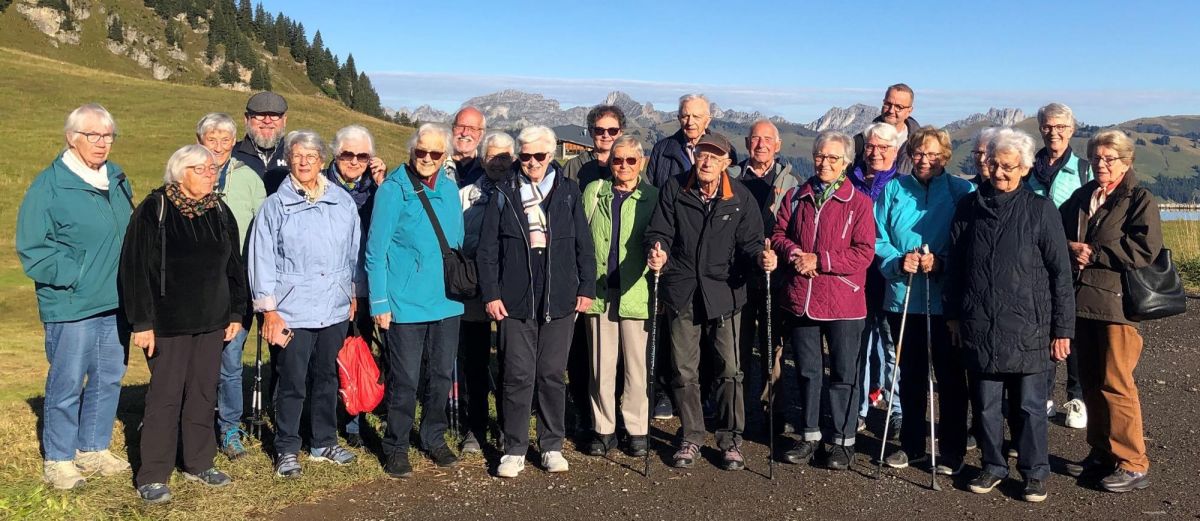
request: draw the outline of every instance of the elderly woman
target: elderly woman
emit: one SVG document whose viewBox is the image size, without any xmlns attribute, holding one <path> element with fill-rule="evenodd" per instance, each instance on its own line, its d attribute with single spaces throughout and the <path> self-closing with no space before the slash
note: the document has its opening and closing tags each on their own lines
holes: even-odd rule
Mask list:
<svg viewBox="0 0 1200 521">
<path fill-rule="evenodd" d="M 496 472 L 499 477 L 516 477 L 523 468 L 529 441 L 528 420 L 536 391 L 538 440 L 543 468 L 550 472 L 566 472 L 569 464 L 561 453 L 564 435 L 565 397 L 564 373 L 576 314 L 588 310 L 595 295 L 595 255 L 576 182 L 563 176 L 552 160 L 557 140 L 552 130 L 541 125 L 524 128 L 518 136 L 520 171 L 497 185 L 484 214 L 477 256 L 481 294 L 489 317 L 499 322 L 499 332 L 504 346 L 502 415 L 505 453 Z"/>
<path fill-rule="evenodd" d="M 1060 208 L 1073 266 L 1077 269 L 1075 349 L 1079 357 L 1080 378 L 1088 411 L 1087 440 L 1092 450 L 1077 470 L 1090 477 L 1108 473 L 1099 484 L 1108 491 L 1125 492 L 1148 487 L 1148 461 L 1142 427 L 1142 413 L 1133 372 L 1143 348 L 1143 340 L 1137 329 L 1138 322 L 1126 316 L 1122 300 L 1122 273 L 1149 265 L 1159 254 L 1164 244 L 1158 207 L 1151 193 L 1139 185 L 1134 169 L 1134 144 L 1121 130 L 1099 132 L 1088 143 L 1087 152 L 1095 171 L 1095 179 L 1077 190 Z"/>
<path fill-rule="evenodd" d="M 974 493 L 988 493 L 1008 475 L 1008 462 L 1003 450 L 1004 395 L 1013 403 L 1013 442 L 1019 454 L 1017 465 L 1025 480 L 1024 500 L 1038 503 L 1046 498 L 1046 481 L 1049 475 L 1047 419 L 1043 409 L 1049 389 L 1045 376 L 1069 351 L 1074 328 L 1074 299 L 1068 251 L 1059 213 L 1050 201 L 1020 188 L 1034 161 L 1033 138 L 1020 131 L 1004 128 L 993 134 L 987 152 L 991 169 L 988 183 L 958 205 L 951 228 L 950 261 L 946 275 L 945 314 L 952 344 L 961 348 L 965 365 L 971 376 L 971 398 L 978 424 L 977 435 L 981 448 L 982 470 L 968 485 Z"/>
<path fill-rule="evenodd" d="M 783 456 L 786 462 L 799 464 L 810 460 L 821 437 L 823 383 L 828 397 L 826 414 L 832 419 L 831 437 L 827 441 L 833 446 L 826 455 L 825 467 L 835 470 L 846 470 L 853 461 L 860 392 L 856 380 L 864 352 L 859 341 L 867 314 L 865 294 L 861 291 L 875 252 L 875 224 L 872 212 L 872 201 L 848 182 L 846 169 L 854 160 L 853 138 L 840 132 L 826 131 L 817 136 L 813 148 L 815 174 L 803 184 L 789 191 L 777 213 L 771 241 L 777 254 L 788 261 L 783 268 L 787 298 L 782 302 L 799 377 L 799 404 L 804 412 L 798 427 L 803 438 Z M 829 345 L 828 379 L 824 378 L 823 342 Z"/>
<path fill-rule="evenodd" d="M 633 456 L 644 456 L 647 450 L 648 414 L 646 351 L 648 324 L 651 317 L 645 252 L 641 239 L 657 202 L 658 190 L 639 176 L 645 161 L 642 144 L 635 137 L 625 136 L 614 141 L 608 159 L 613 178 L 597 180 L 584 190 L 583 203 L 596 253 L 597 296 L 587 311 L 588 337 L 591 357 L 589 391 L 595 436 L 587 450 L 590 456 L 603 456 L 616 446 L 616 389 L 618 360 L 622 360 L 624 385 L 619 409 L 629 438 L 626 452 Z"/>
<path fill-rule="evenodd" d="M 964 172 L 963 177 L 973 182 L 977 187 L 985 185 L 990 177 L 990 172 L 989 159 L 987 153 L 988 145 L 1000 129 L 1000 127 L 987 127 L 979 131 L 976 135 L 974 144 L 971 150 L 971 161 L 968 166 L 967 172 Z"/>
<path fill-rule="evenodd" d="M 565 176 L 578 182 L 582 189 L 595 181 L 611 177 L 610 159 L 616 142 L 623 134 L 626 124 L 626 117 L 622 109 L 614 105 L 597 105 L 589 111 L 586 118 L 587 130 L 595 145 L 593 150 L 586 151 L 567 161 L 562 170 Z"/>
<path fill-rule="evenodd" d="M 408 457 L 409 439 L 416 411 L 417 393 L 423 362 L 426 369 L 420 433 L 422 448 L 439 468 L 457 465 L 457 458 L 447 445 L 444 436 L 447 426 L 446 406 L 456 360 L 462 303 L 448 298 L 439 232 L 451 249 L 461 248 L 464 232 L 457 183 L 445 173 L 444 166 L 451 153 L 451 135 L 449 129 L 439 124 L 423 124 L 413 135 L 408 144 L 409 162 L 396 169 L 380 186 L 366 248 L 366 267 L 370 292 L 370 312 L 376 324 L 386 332 L 388 424 L 383 444 L 387 459 L 383 470 L 392 478 L 410 477 L 412 470 Z"/>
<path fill-rule="evenodd" d="M 888 183 L 875 203 L 874 211 L 877 231 L 876 254 L 882 274 L 887 280 L 883 304 L 894 340 L 906 346 L 899 361 L 899 397 L 908 416 L 923 420 L 927 409 L 929 378 L 936 376 L 939 391 L 938 412 L 938 473 L 955 475 L 961 470 L 967 439 L 967 382 L 960 354 L 950 344 L 942 310 L 943 269 L 948 261 L 950 226 L 956 204 L 975 189 L 973 183 L 945 173 L 944 168 L 952 153 L 949 134 L 931 127 L 923 127 L 910 134 L 907 149 L 914 165 L 912 175 L 900 177 Z M 900 431 L 901 449 L 889 454 L 884 463 L 893 468 L 906 468 L 911 460 L 925 459 L 927 423 L 919 420 L 903 422 Z M 908 325 L 901 339 L 900 328 L 903 313 L 908 314 Z"/>
<path fill-rule="evenodd" d="M 33 181 L 21 202 L 15 234 L 16 250 L 24 271 L 35 283 L 39 315 L 44 325 L 46 356 L 50 366 L 46 378 L 42 438 L 44 455 L 43 480 L 55 489 L 74 489 L 86 483 L 80 472 L 110 476 L 129 470 L 129 464 L 108 451 L 123 376 L 126 370 L 125 353 L 117 319 L 118 295 L 116 279 L 121 248 L 132 207 L 132 189 L 120 167 L 107 160 L 117 133 L 112 115 L 100 105 L 87 104 L 68 114 L 64 130 L 65 148 Z"/>
<path fill-rule="evenodd" d="M 300 478 L 302 471 L 298 458 L 301 442 L 300 418 L 308 403 L 310 460 L 344 465 L 353 461 L 356 456 L 337 444 L 336 421 L 338 380 L 336 359 L 347 333 L 347 321 L 355 314 L 356 292 L 362 289 L 359 259 L 360 221 L 353 198 L 344 190 L 334 188 L 320 172 L 329 152 L 317 133 L 303 130 L 289 133 L 284 142 L 290 171 L 288 179 L 265 201 L 254 222 L 249 247 L 249 278 L 254 310 L 263 314 L 262 336 L 278 348 L 275 353 L 276 385 L 274 400 L 276 436 L 275 474 L 284 478 Z"/>
<path fill-rule="evenodd" d="M 242 241 L 238 249 L 239 255 L 244 255 L 248 229 L 266 195 L 262 180 L 254 170 L 235 159 L 231 159 L 231 152 L 236 142 L 236 126 L 231 116 L 223 113 L 209 113 L 201 118 L 196 127 L 196 141 L 212 153 L 217 170 L 214 191 L 229 208 L 237 224 L 238 236 Z M 232 339 L 226 342 L 222 351 L 220 376 L 217 393 L 217 430 L 219 450 L 231 460 L 244 456 L 246 452 L 243 442 L 245 433 L 240 427 L 244 406 L 242 353 L 252 315 L 246 312 L 244 322 Z"/>
<path fill-rule="evenodd" d="M 363 236 L 361 247 L 365 248 L 365 238 L 370 221 L 376 191 L 386 175 L 386 166 L 382 159 L 375 156 L 374 140 L 369 130 L 359 125 L 350 125 L 337 131 L 333 141 L 333 159 L 325 169 L 324 175 L 333 184 L 345 190 L 353 198 L 359 213 Z M 374 340 L 372 322 L 366 303 L 361 300 L 356 306 L 357 316 L 352 318 L 358 327 L 356 331 L 370 343 Z M 361 423 L 365 417 L 364 413 L 349 418 L 345 424 L 347 446 L 358 448 L 362 446 Z"/>
<path fill-rule="evenodd" d="M 212 466 L 217 447 L 212 431 L 223 347 L 241 331 L 247 303 L 246 280 L 237 221 L 229 208 L 214 191 L 219 172 L 215 154 L 200 145 L 188 145 L 174 152 L 167 164 L 163 187 L 150 193 L 133 213 L 122 252 L 119 276 L 123 308 L 133 332 L 131 342 L 144 350 L 151 375 L 142 423 L 140 448 L 141 464 L 134 483 L 140 496 L 147 503 L 162 503 L 172 498 L 167 486 L 182 441 L 183 477 L 216 488 L 230 483 L 230 478 Z"/>
<path fill-rule="evenodd" d="M 465 420 L 468 430 L 461 445 L 463 453 L 476 453 L 481 451 L 480 442 L 485 441 L 489 418 L 488 394 L 491 390 L 490 363 L 492 340 L 492 322 L 479 298 L 464 301 L 464 313 L 461 320 L 459 351 L 459 359 L 463 369 L 467 398 Z M 515 141 L 504 131 L 493 131 L 486 134 L 481 141 L 479 155 L 483 171 L 475 176 L 476 180 L 459 191 L 460 204 L 463 210 L 464 229 L 463 254 L 472 259 L 476 258 L 485 211 L 497 185 L 512 174 L 512 167 L 515 160 Z"/>
</svg>

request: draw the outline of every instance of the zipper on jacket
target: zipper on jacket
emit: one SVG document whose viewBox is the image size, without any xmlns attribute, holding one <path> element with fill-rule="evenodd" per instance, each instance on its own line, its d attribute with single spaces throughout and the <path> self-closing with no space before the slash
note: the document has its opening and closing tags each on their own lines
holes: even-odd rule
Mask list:
<svg viewBox="0 0 1200 521">
<path fill-rule="evenodd" d="M 551 322 L 549 297 L 551 285 L 551 256 L 550 245 L 552 241 L 551 227 L 550 220 L 547 212 L 546 227 L 547 246 L 545 249 L 545 279 L 543 295 L 544 301 L 544 321 L 547 325 Z"/>
<path fill-rule="evenodd" d="M 815 250 L 817 243 L 819 227 L 819 222 L 823 205 L 820 207 L 814 204 L 815 216 L 814 216 L 813 239 L 813 249 Z M 819 272 L 818 274 L 809 280 L 805 300 L 804 312 L 805 316 L 811 317 L 809 310 L 811 299 L 812 288 L 816 278 L 816 276 L 820 276 Z M 817 263 L 819 268 L 819 254 Z M 816 254 L 815 251 L 810 253 Z"/>
<path fill-rule="evenodd" d="M 530 242 L 519 214 L 515 210 L 515 206 L 510 199 L 509 206 L 517 222 L 518 227 L 525 242 L 525 251 L 527 262 L 527 267 L 529 279 L 529 284 L 528 293 L 532 303 L 534 295 L 533 286 L 532 262 L 530 249 Z M 504 195 L 502 191 L 497 188 L 497 194 Z M 536 317 L 536 309 L 532 312 Z M 514 179 L 513 183 L 517 183 Z"/>
<path fill-rule="evenodd" d="M 842 230 L 841 239 L 845 239 L 854 216 L 854 210 L 850 210 L 848 218 Z"/>
</svg>

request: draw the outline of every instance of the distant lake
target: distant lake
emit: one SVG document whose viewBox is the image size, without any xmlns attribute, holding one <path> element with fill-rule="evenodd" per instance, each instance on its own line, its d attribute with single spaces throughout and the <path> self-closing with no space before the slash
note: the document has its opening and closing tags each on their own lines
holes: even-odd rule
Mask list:
<svg viewBox="0 0 1200 521">
<path fill-rule="evenodd" d="M 1192 221 L 1200 221 L 1200 210 L 1162 210 L 1160 214 L 1162 221 L 1175 221 L 1179 220 Z"/>
</svg>

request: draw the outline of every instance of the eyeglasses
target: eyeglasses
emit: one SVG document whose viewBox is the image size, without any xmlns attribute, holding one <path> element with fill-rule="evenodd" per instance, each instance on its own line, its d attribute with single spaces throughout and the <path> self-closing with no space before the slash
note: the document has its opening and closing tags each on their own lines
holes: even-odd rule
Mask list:
<svg viewBox="0 0 1200 521">
<path fill-rule="evenodd" d="M 283 114 L 267 113 L 248 113 L 247 117 L 256 121 L 263 122 L 273 122 L 281 120 L 284 116 Z"/>
<path fill-rule="evenodd" d="M 415 149 L 413 152 L 414 156 L 419 159 L 423 159 L 428 156 L 431 160 L 435 161 L 439 161 L 443 156 L 445 152 L 439 151 L 431 151 L 419 149 Z"/>
<path fill-rule="evenodd" d="M 216 165 L 210 164 L 204 164 L 202 165 L 192 165 L 185 167 L 190 170 L 195 174 L 198 175 L 215 175 L 218 170 Z"/>
<path fill-rule="evenodd" d="M 843 156 L 831 155 L 814 154 L 813 157 L 814 163 L 821 163 L 826 161 L 835 163 L 843 159 Z"/>
<path fill-rule="evenodd" d="M 482 127 L 478 127 L 463 125 L 454 125 L 453 128 L 456 131 L 462 131 L 472 133 L 480 133 L 484 130 Z"/>
<path fill-rule="evenodd" d="M 769 144 L 775 142 L 776 138 L 772 136 L 751 136 L 747 139 L 752 143 L 760 142 Z"/>
<path fill-rule="evenodd" d="M 1021 168 L 1021 164 L 1010 165 L 1003 165 L 997 162 L 992 162 L 991 165 L 993 169 L 998 171 L 1002 171 L 1006 173 L 1015 173 Z"/>
<path fill-rule="evenodd" d="M 337 157 L 338 160 L 346 162 L 354 161 L 356 158 L 359 163 L 367 163 L 372 159 L 372 155 L 368 153 L 360 153 L 356 154 L 348 151 L 342 151 Z"/>
<path fill-rule="evenodd" d="M 1108 164 L 1110 165 L 1121 159 L 1127 159 L 1127 156 L 1113 156 L 1109 157 L 1096 156 L 1092 157 L 1092 162 L 1098 164 Z"/>
<path fill-rule="evenodd" d="M 641 159 L 638 157 L 615 157 L 615 156 L 610 159 L 610 165 L 614 167 L 622 165 L 633 166 Z"/>
<path fill-rule="evenodd" d="M 321 162 L 321 157 L 317 154 L 292 154 L 291 157 L 292 162 L 296 163 L 305 164 L 313 164 Z"/>
<path fill-rule="evenodd" d="M 1048 134 L 1053 132 L 1060 133 L 1058 134 L 1064 133 L 1068 130 L 1073 128 L 1073 126 L 1060 124 L 1061 125 L 1044 125 L 1040 126 L 1041 133 Z"/>
<path fill-rule="evenodd" d="M 539 163 L 544 162 L 551 154 L 547 152 L 542 152 L 540 153 L 520 153 L 518 156 L 520 162 L 528 162 L 532 159 Z"/>
<path fill-rule="evenodd" d="M 207 137 L 203 139 L 203 144 L 209 147 L 212 147 L 223 146 L 221 147 L 230 146 L 233 144 L 233 139 L 229 137 L 219 139 L 215 138 L 209 138 Z"/>
<path fill-rule="evenodd" d="M 696 163 L 702 163 L 706 161 L 726 160 L 727 156 L 705 151 L 706 152 L 700 152 L 696 154 Z"/>
<path fill-rule="evenodd" d="M 906 110 L 912 107 L 911 105 L 906 106 L 888 102 L 885 101 L 882 106 L 884 111 L 889 111 L 894 110 L 898 112 L 901 111 Z"/>
<path fill-rule="evenodd" d="M 591 130 L 592 134 L 598 137 L 603 135 L 607 132 L 608 136 L 615 137 L 621 132 L 621 128 L 617 127 L 606 128 L 602 127 L 592 127 Z"/>
<path fill-rule="evenodd" d="M 912 152 L 911 157 L 914 161 L 920 161 L 924 159 L 928 159 L 930 161 L 935 161 L 941 157 L 941 153 Z"/>
<path fill-rule="evenodd" d="M 100 142 L 102 139 L 105 144 L 112 144 L 115 140 L 115 134 L 111 133 L 77 132 L 76 133 L 83 135 L 87 142 L 95 144 Z"/>
<path fill-rule="evenodd" d="M 986 156 L 986 151 L 978 150 L 974 150 L 970 153 L 976 158 Z"/>
<path fill-rule="evenodd" d="M 878 151 L 886 153 L 889 150 L 895 146 L 891 145 L 877 145 L 868 143 L 864 146 L 864 150 L 869 153 L 871 152 Z"/>
</svg>

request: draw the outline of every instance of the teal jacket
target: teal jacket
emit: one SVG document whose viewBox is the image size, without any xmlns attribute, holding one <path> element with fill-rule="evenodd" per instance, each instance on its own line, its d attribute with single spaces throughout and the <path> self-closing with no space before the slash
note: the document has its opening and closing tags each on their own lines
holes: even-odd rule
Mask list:
<svg viewBox="0 0 1200 521">
<path fill-rule="evenodd" d="M 249 230 L 252 222 L 267 195 L 262 180 L 255 171 L 235 158 L 230 158 L 228 165 L 229 170 L 223 188 L 217 190 L 235 218 L 242 243 L 241 245 L 243 256 L 246 252 L 249 239 Z"/>
<path fill-rule="evenodd" d="M 620 207 L 619 254 L 620 302 L 617 314 L 620 318 L 635 319 L 649 319 L 649 287 L 646 276 L 648 271 L 645 251 L 642 238 L 658 201 L 658 189 L 643 179 Z M 586 312 L 590 314 L 602 314 L 606 308 L 608 263 L 612 237 L 612 180 L 606 178 L 591 183 L 584 189 L 582 200 L 595 247 L 597 275 L 596 284 L 596 296 L 591 306 Z"/>
<path fill-rule="evenodd" d="M 1078 189 L 1094 178 L 1088 162 L 1071 151 L 1071 156 L 1066 159 L 1065 163 L 1053 180 L 1050 187 L 1045 186 L 1032 172 L 1028 175 L 1025 186 L 1036 194 L 1049 198 L 1054 204 L 1056 208 L 1061 206 Z M 1039 154 L 1047 153 L 1044 148 Z"/>
<path fill-rule="evenodd" d="M 877 236 L 875 252 L 883 275 L 887 280 L 884 297 L 884 309 L 889 312 L 901 313 L 903 306 L 908 276 L 902 270 L 904 254 L 926 243 L 935 255 L 943 272 L 949 260 L 951 224 L 958 201 L 975 190 L 975 185 L 969 181 L 944 173 L 932 179 L 927 187 L 911 175 L 899 176 L 888 182 L 875 203 L 875 213 Z M 924 314 L 928 300 L 931 315 L 942 315 L 942 273 L 936 271 L 929 275 L 929 294 L 927 298 L 925 274 L 913 275 L 909 299 L 908 312 Z"/>
<path fill-rule="evenodd" d="M 26 193 L 19 210 L 15 239 L 17 253 L 25 273 L 34 281 L 41 320 L 47 323 L 79 320 L 118 308 L 117 273 L 125 233 L 133 208 L 131 186 L 120 167 L 111 161 L 107 163 L 110 189 L 105 193 L 89 185 L 67 167 L 60 154 L 53 163 L 36 177 Z"/>
<path fill-rule="evenodd" d="M 368 282 L 371 316 L 390 312 L 395 323 L 414 323 L 435 321 L 463 314 L 464 305 L 446 296 L 442 257 L 437 236 L 403 164 L 388 175 L 377 191 L 367 239 L 365 262 Z M 458 187 L 454 179 L 448 176 L 443 168 L 438 173 L 433 190 L 423 187 L 451 248 L 461 248 L 464 235 L 464 227 Z"/>
</svg>

